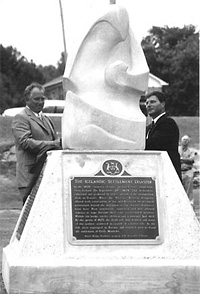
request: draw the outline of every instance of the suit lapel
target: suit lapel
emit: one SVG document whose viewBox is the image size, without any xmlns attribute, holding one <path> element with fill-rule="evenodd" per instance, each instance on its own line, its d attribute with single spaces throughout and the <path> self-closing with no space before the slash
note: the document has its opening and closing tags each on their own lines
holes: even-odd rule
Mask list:
<svg viewBox="0 0 200 294">
<path fill-rule="evenodd" d="M 161 116 L 157 121 L 149 132 L 148 131 L 149 129 L 146 131 L 148 132 L 148 136 L 148 137 L 152 135 L 155 131 L 157 127 L 158 127 L 161 122 L 167 118 L 167 115 L 165 114 Z"/>
<path fill-rule="evenodd" d="M 26 107 L 25 109 L 26 113 L 29 117 L 31 119 L 38 123 L 49 135 L 50 133 L 50 131 L 55 139 L 55 137 L 54 130 L 52 133 L 52 127 L 49 126 L 49 123 L 47 123 L 47 119 L 43 114 L 43 118 L 45 117 L 44 121 L 43 121 L 38 117 L 29 109 Z"/>
<path fill-rule="evenodd" d="M 40 126 L 44 127 L 42 122 L 39 117 L 36 117 L 36 116 L 31 110 L 26 107 L 25 109 L 26 113 L 29 117 L 31 119 L 38 123 Z"/>
<path fill-rule="evenodd" d="M 47 117 L 43 114 L 42 113 L 42 117 L 44 125 L 47 131 L 49 131 L 50 130 L 53 137 L 55 140 L 55 132 L 53 127 L 51 123 Z"/>
</svg>

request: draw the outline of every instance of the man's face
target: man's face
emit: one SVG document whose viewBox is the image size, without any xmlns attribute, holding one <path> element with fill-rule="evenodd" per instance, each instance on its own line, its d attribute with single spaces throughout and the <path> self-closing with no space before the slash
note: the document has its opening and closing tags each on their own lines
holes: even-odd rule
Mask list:
<svg viewBox="0 0 200 294">
<path fill-rule="evenodd" d="M 42 91 L 39 89 L 35 87 L 36 88 L 33 88 L 29 97 L 29 98 L 26 102 L 27 105 L 33 112 L 38 113 L 43 110 L 45 98 L 43 91 Z"/>
<path fill-rule="evenodd" d="M 188 146 L 190 141 L 191 140 L 187 137 L 183 137 L 181 141 L 182 145 L 184 146 Z"/>
<path fill-rule="evenodd" d="M 150 116 L 154 119 L 155 118 L 165 111 L 165 102 L 160 102 L 158 98 L 156 96 L 152 96 L 148 98 L 147 98 L 146 102 L 146 106 L 147 112 L 149 115 Z"/>
</svg>

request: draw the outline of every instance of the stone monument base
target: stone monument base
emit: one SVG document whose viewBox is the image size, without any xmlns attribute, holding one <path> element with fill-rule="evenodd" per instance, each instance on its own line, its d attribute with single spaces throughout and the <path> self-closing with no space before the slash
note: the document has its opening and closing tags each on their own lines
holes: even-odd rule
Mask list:
<svg viewBox="0 0 200 294">
<path fill-rule="evenodd" d="M 3 265 L 2 272 L 6 289 L 9 294 L 60 293 L 81 294 L 110 293 L 116 294 L 127 293 L 183 293 L 199 293 L 200 285 L 200 265 L 199 261 L 200 253 L 200 227 L 197 219 L 191 207 L 187 196 L 166 152 L 146 151 L 121 151 L 117 152 L 109 151 L 53 151 L 49 154 L 43 177 L 35 198 L 33 202 L 30 195 L 21 213 L 9 245 L 3 249 Z M 72 186 L 72 182 L 81 178 L 89 180 L 89 190 L 93 187 L 91 183 L 94 177 L 106 178 L 116 182 L 121 179 L 126 180 L 151 179 L 155 180 L 155 188 L 156 201 L 157 212 L 155 224 L 159 237 L 152 235 L 154 229 L 153 222 L 149 225 L 150 231 L 150 236 L 140 232 L 135 239 L 127 233 L 123 235 L 118 234 L 116 239 L 113 233 L 106 239 L 104 234 L 96 227 L 96 235 L 89 232 L 89 226 L 85 226 L 87 233 L 82 227 L 82 235 L 78 235 L 82 219 L 77 226 L 72 226 L 73 214 L 78 218 L 78 212 L 79 206 L 83 207 L 80 201 L 74 204 L 72 198 L 78 198 L 78 191 Z M 142 203 L 139 199 L 136 206 L 138 211 L 147 203 L 151 203 L 149 190 L 144 186 L 146 201 Z M 109 161 L 121 163 L 122 169 L 118 163 L 114 168 L 104 168 Z M 140 220 L 137 230 L 147 225 Z M 154 209 L 148 204 L 145 209 Z M 81 186 L 82 193 L 86 187 Z M 118 211 L 122 208 L 118 203 Z M 97 203 L 100 207 L 103 202 Z M 120 198 L 124 195 L 121 191 Z M 111 232 L 107 229 L 106 233 Z M 114 202 L 110 203 L 114 206 Z"/>
</svg>

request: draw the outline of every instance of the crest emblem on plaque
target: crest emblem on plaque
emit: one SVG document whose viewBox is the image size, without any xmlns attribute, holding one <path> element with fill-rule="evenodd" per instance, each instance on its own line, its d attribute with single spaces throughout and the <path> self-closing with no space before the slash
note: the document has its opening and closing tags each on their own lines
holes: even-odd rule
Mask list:
<svg viewBox="0 0 200 294">
<path fill-rule="evenodd" d="M 103 171 L 105 174 L 113 176 L 118 175 L 122 172 L 122 165 L 119 161 L 115 160 L 108 160 L 103 163 Z"/>
</svg>

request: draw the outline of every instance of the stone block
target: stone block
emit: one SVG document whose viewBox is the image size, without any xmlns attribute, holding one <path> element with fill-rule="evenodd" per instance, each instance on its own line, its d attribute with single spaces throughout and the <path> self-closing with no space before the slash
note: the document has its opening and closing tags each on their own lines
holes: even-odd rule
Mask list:
<svg viewBox="0 0 200 294">
<path fill-rule="evenodd" d="M 200 285 L 200 268 L 199 264 L 200 250 L 200 226 L 191 207 L 187 196 L 166 152 L 150 151 L 86 151 L 53 151 L 49 153 L 45 172 L 20 238 L 16 238 L 16 233 L 23 216 L 24 211 L 22 211 L 9 245 L 3 249 L 3 277 L 6 288 L 9 294 L 58 293 L 68 293 L 72 294 L 83 293 L 113 293 L 117 294 L 132 293 L 174 293 L 178 291 L 184 294 L 193 293 L 198 293 Z M 133 177 L 142 176 L 156 177 L 158 181 L 157 197 L 159 198 L 159 208 L 162 220 L 163 240 L 160 244 L 116 244 L 72 245 L 69 241 L 69 226 L 71 219 L 69 211 L 69 185 L 71 176 L 90 176 L 99 171 L 102 162 L 109 159 L 114 159 L 122 162 L 125 168 Z"/>
</svg>

